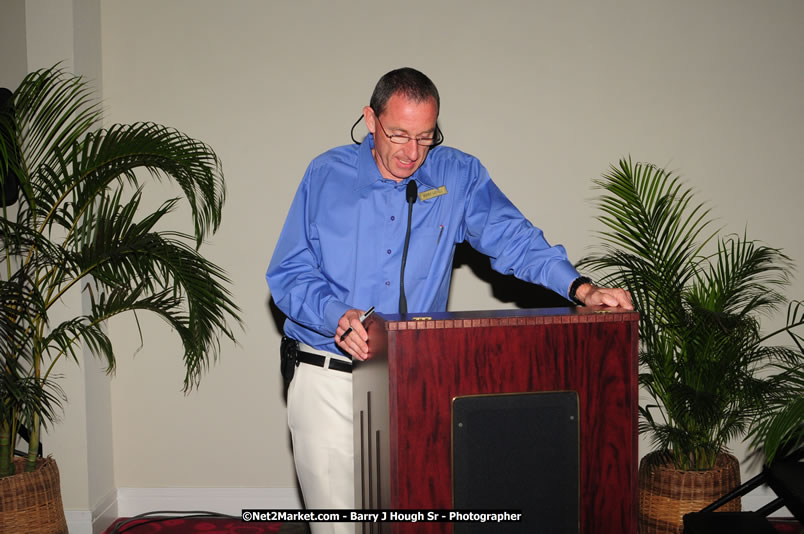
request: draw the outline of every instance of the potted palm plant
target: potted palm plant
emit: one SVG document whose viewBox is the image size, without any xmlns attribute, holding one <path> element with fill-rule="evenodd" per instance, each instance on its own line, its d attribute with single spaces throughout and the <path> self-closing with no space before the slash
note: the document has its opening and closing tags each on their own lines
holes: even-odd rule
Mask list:
<svg viewBox="0 0 804 534">
<path fill-rule="evenodd" d="M 656 449 L 640 462 L 640 532 L 682 532 L 683 514 L 699 510 L 739 484 L 739 462 L 728 451 L 729 441 L 742 437 L 775 406 L 772 400 L 791 398 L 803 391 L 793 378 L 802 363 L 801 346 L 770 345 L 771 339 L 787 332 L 796 340 L 794 329 L 804 324 L 803 307 L 792 301 L 785 326 L 763 335 L 759 317 L 773 312 L 788 301 L 781 291 L 788 285 L 792 262 L 783 252 L 739 235 L 721 236 L 713 229 L 708 207 L 693 200 L 693 192 L 675 175 L 655 166 L 624 159 L 594 183 L 603 192 L 597 202 L 601 214 L 597 217 L 603 226 L 600 248 L 580 261 L 578 267 L 597 274 L 604 285 L 629 288 L 640 316 L 640 385 L 651 400 L 640 408 L 640 431 L 649 434 Z M 730 505 L 739 509 L 739 500 Z"/>
<path fill-rule="evenodd" d="M 0 415 L 0 532 L 66 532 L 57 480 L 26 482 L 24 477 L 40 476 L 45 470 L 59 476 L 52 459 L 37 459 L 42 426 L 52 424 L 64 399 L 54 372 L 64 360 L 75 359 L 83 344 L 113 372 L 115 365 L 114 345 L 102 327 L 107 320 L 119 314 L 152 312 L 164 319 L 182 340 L 186 373 L 184 383 L 185 392 L 197 384 L 202 372 L 220 351 L 220 337 L 234 339 L 231 323 L 240 323 L 239 312 L 231 297 L 225 272 L 198 253 L 203 240 L 219 227 L 225 194 L 222 168 L 212 148 L 175 130 L 151 122 L 101 128 L 102 113 L 86 81 L 57 66 L 28 74 L 0 114 L 0 169 L 2 212 L 0 219 Z M 189 205 L 193 224 L 193 235 L 162 229 L 159 222 L 178 205 L 179 198 L 168 199 L 156 209 L 143 214 L 142 187 L 148 176 L 176 181 Z M 56 323 L 50 319 L 69 291 L 85 292 L 85 308 L 69 319 Z M 44 497 L 55 502 L 55 511 L 46 503 L 32 516 L 32 497 L 21 493 L 28 487 L 46 487 Z M 28 428 L 28 450 L 22 459 L 13 457 L 18 430 Z"/>
</svg>

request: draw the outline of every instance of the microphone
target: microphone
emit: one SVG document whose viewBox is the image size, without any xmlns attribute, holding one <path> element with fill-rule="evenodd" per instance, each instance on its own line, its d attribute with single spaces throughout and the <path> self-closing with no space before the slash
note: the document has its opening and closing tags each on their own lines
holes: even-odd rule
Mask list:
<svg viewBox="0 0 804 534">
<path fill-rule="evenodd" d="M 414 179 L 407 184 L 406 193 L 406 200 L 408 204 L 408 220 L 402 259 L 401 263 L 400 284 L 399 311 L 400 315 L 407 315 L 407 304 L 404 287 L 404 274 L 410 239 L 411 229 L 412 209 L 417 197 L 417 184 Z"/>
<path fill-rule="evenodd" d="M 411 180 L 407 185 L 406 190 L 406 201 L 412 206 L 413 203 L 415 203 L 417 196 L 417 184 L 415 180 Z"/>
</svg>

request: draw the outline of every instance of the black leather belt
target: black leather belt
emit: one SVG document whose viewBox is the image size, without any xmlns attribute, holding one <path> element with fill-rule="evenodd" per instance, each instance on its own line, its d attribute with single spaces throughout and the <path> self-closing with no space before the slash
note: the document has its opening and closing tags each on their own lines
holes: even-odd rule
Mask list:
<svg viewBox="0 0 804 534">
<path fill-rule="evenodd" d="M 326 358 L 325 356 L 318 354 L 301 351 L 297 351 L 297 361 L 321 367 L 325 367 Z M 350 363 L 330 357 L 329 362 L 328 369 L 351 373 L 352 371 L 352 367 Z"/>
</svg>

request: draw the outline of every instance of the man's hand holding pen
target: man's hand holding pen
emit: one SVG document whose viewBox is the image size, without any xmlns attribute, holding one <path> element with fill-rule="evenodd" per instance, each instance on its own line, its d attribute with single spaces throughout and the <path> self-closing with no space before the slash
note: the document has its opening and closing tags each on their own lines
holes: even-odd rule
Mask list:
<svg viewBox="0 0 804 534">
<path fill-rule="evenodd" d="M 368 344 L 367 346 L 368 335 L 363 323 L 375 311 L 373 306 L 364 312 L 362 310 L 352 309 L 346 311 L 339 321 L 335 336 L 335 341 L 338 346 L 353 357 L 359 360 L 364 360 L 368 358 Z"/>
</svg>

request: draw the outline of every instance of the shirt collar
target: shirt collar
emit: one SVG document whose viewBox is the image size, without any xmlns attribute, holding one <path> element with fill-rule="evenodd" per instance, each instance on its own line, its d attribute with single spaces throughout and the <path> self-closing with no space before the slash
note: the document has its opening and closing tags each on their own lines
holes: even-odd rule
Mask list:
<svg viewBox="0 0 804 534">
<path fill-rule="evenodd" d="M 359 147 L 358 172 L 355 188 L 356 191 L 370 185 L 379 180 L 383 179 L 372 154 L 372 150 L 374 147 L 374 139 L 372 134 L 369 132 Z M 406 185 L 411 179 L 415 179 L 418 184 L 433 188 L 438 188 L 429 171 L 429 165 L 432 155 L 432 148 L 423 165 L 415 172 L 413 176 L 400 182 L 400 185 Z"/>
</svg>

